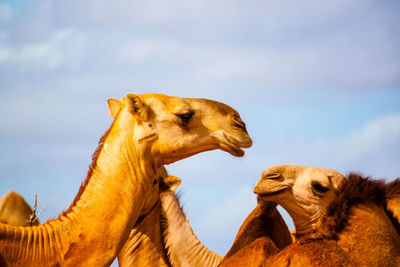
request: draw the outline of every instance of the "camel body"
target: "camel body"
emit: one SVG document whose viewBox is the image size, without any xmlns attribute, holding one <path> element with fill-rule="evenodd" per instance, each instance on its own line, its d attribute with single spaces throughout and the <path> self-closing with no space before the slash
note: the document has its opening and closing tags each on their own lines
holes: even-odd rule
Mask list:
<svg viewBox="0 0 400 267">
<path fill-rule="evenodd" d="M 300 238 L 292 245 L 274 256 L 267 258 L 261 266 L 340 266 L 400 266 L 400 238 L 392 225 L 383 208 L 371 203 L 358 205 L 352 208 L 352 214 L 348 222 L 348 226 L 337 236 L 337 240 L 329 237 L 317 238 L 311 235 L 307 235 Z"/>
</svg>

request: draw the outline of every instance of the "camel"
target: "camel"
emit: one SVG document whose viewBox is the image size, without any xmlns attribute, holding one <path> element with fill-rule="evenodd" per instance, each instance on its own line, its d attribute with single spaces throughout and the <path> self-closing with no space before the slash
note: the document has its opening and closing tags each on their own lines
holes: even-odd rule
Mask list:
<svg viewBox="0 0 400 267">
<path fill-rule="evenodd" d="M 0 223 L 0 266 L 107 266 L 111 264 L 129 236 L 130 231 L 141 216 L 151 211 L 153 203 L 159 196 L 158 188 L 159 184 L 158 177 L 159 169 L 163 166 L 199 153 L 219 148 L 236 156 L 243 156 L 243 149 L 251 146 L 252 142 L 238 113 L 230 107 L 212 100 L 171 97 L 159 94 L 146 94 L 140 95 L 128 94 L 120 100 L 112 99 L 107 100 L 110 113 L 114 120 L 110 128 L 100 140 L 89 169 L 87 177 L 69 208 L 56 219 L 48 221 L 42 225 L 30 227 L 16 227 Z"/>
<path fill-rule="evenodd" d="M 278 165 L 270 168 L 262 174 L 261 178 L 257 183 L 254 190 L 258 195 L 259 191 L 268 192 L 273 196 L 279 192 L 285 194 L 290 191 L 299 188 L 304 184 L 310 185 L 313 184 L 318 188 L 317 183 L 323 185 L 328 188 L 336 188 L 344 178 L 341 174 L 335 171 L 323 168 L 305 167 L 293 165 Z M 263 236 L 259 237 L 250 235 L 239 231 L 238 235 L 249 236 L 244 244 L 235 250 L 235 244 L 232 246 L 230 255 L 225 257 L 224 261 L 220 265 L 221 267 L 228 266 L 261 266 L 265 260 L 267 258 L 278 253 L 292 243 L 292 233 L 289 233 L 286 225 L 283 221 L 284 226 L 279 226 L 280 231 L 275 233 L 276 236 L 285 236 L 283 246 L 276 242 L 280 239 Z M 300 202 L 299 206 L 303 206 L 307 211 L 319 206 L 318 198 L 310 200 L 302 199 L 302 201 L 293 200 L 288 194 L 279 198 L 279 204 L 295 202 Z M 268 206 L 276 206 L 277 201 L 274 202 L 267 198 L 267 194 L 258 196 L 258 202 Z M 273 187 L 265 181 L 273 183 L 277 183 L 286 177 L 285 182 L 279 186 Z M 304 226 L 300 217 L 297 227 Z M 297 199 L 301 199 L 301 194 Z M 299 193 L 305 193 L 299 190 Z"/>
<path fill-rule="evenodd" d="M 390 213 L 386 209 L 386 200 L 391 197 L 387 192 L 399 191 L 399 181 L 387 185 L 382 181 L 375 181 L 352 172 L 345 180 L 339 175 L 330 174 L 321 169 L 316 172 L 309 172 L 309 167 L 289 166 L 270 167 L 257 183 L 254 190 L 262 200 L 277 202 L 284 207 L 292 217 L 296 228 L 297 241 L 277 254 L 266 256 L 264 262 L 258 266 L 400 266 L 400 237 L 391 222 Z"/>
<path fill-rule="evenodd" d="M 0 199 L 0 223 L 3 223 L 16 226 L 30 226 L 30 217 L 33 211 L 29 205 L 21 195 L 14 191 L 11 191 L 6 194 Z M 36 226 L 39 225 L 39 220 L 35 220 L 32 224 Z"/>
</svg>

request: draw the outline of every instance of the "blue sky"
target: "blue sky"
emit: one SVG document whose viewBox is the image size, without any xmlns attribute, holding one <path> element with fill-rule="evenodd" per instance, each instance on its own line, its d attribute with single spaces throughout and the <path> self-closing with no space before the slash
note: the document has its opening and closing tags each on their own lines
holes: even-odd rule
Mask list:
<svg viewBox="0 0 400 267">
<path fill-rule="evenodd" d="M 169 172 L 184 179 L 180 189 L 185 210 L 196 233 L 207 246 L 220 253 L 225 253 L 230 246 L 241 223 L 256 203 L 252 188 L 262 172 L 270 166 L 278 164 L 294 164 L 332 168 L 344 173 L 358 171 L 376 178 L 393 179 L 400 176 L 400 16 L 400 5 L 395 1 L 342 0 L 326 2 L 316 1 L 181 1 L 148 1 L 141 3 L 134 1 L 61 1 L 40 0 L 36 1 L 0 1 L 0 158 L 0 195 L 12 190 L 20 192 L 31 203 L 37 193 L 40 205 L 50 202 L 40 221 L 55 217 L 70 204 L 85 176 L 98 140 L 111 123 L 106 106 L 106 98 L 120 98 L 128 92 L 139 93 L 156 92 L 183 97 L 200 97 L 221 101 L 237 109 L 246 123 L 254 142 L 244 158 L 235 158 L 222 151 L 207 152 L 168 166 Z"/>
</svg>

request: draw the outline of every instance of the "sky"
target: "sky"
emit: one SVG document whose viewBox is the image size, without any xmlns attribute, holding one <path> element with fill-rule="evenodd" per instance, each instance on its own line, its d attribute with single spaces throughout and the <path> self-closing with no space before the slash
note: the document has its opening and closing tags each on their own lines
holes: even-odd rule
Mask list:
<svg viewBox="0 0 400 267">
<path fill-rule="evenodd" d="M 39 209 L 49 202 L 40 219 L 42 223 L 68 208 L 85 177 L 98 141 L 113 121 L 108 114 L 106 98 L 122 98 L 127 93 L 162 93 L 175 96 L 208 98 L 228 104 L 237 110 L 246 124 L 254 143 L 243 158 L 235 158 L 223 151 L 206 152 L 167 166 L 169 173 L 181 177 L 183 181 L 178 190 L 185 212 L 198 237 L 211 249 L 223 255 L 228 251 L 242 222 L 256 205 L 253 187 L 263 171 L 276 164 L 292 164 L 330 168 L 346 174 L 353 171 L 390 181 L 400 176 L 400 15 L 400 4 L 396 1 L 346 0 L 327 1 L 229 1 L 193 0 L 106 1 L 0 0 L 0 195 L 12 190 L 19 191 L 32 206 L 37 193 Z M 290 229 L 293 225 L 288 215 L 282 211 Z"/>
</svg>

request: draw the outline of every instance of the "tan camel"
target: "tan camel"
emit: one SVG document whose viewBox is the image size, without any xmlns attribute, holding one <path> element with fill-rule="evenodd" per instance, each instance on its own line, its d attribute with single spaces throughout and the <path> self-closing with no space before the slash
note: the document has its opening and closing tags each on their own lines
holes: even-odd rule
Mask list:
<svg viewBox="0 0 400 267">
<path fill-rule="evenodd" d="M 293 244 L 279 253 L 266 258 L 262 266 L 400 266 L 400 238 L 390 220 L 390 215 L 386 209 L 387 192 L 391 189 L 381 181 L 374 181 L 356 174 L 350 174 L 347 179 L 341 179 L 339 175 L 329 174 L 322 170 L 310 175 L 308 179 L 304 177 L 308 167 L 279 166 L 269 169 L 259 181 L 254 190 L 262 199 L 279 203 L 291 214 L 296 227 L 298 240 Z M 302 179 L 301 183 L 296 182 L 297 179 Z"/>
<path fill-rule="evenodd" d="M 0 199 L 0 222 L 3 223 L 15 226 L 30 226 L 30 217 L 33 211 L 29 205 L 21 195 L 13 191 L 11 191 L 6 194 Z M 35 220 L 32 224 L 36 226 L 39 225 L 39 220 Z"/>
<path fill-rule="evenodd" d="M 152 204 L 159 194 L 157 177 L 158 169 L 162 166 L 204 151 L 220 148 L 236 156 L 241 156 L 245 153 L 240 147 L 251 147 L 251 141 L 237 112 L 222 103 L 203 99 L 187 99 L 155 94 L 134 95 L 130 93 L 119 101 L 115 99 L 108 100 L 110 113 L 115 119 L 110 128 L 100 140 L 86 179 L 70 207 L 55 220 L 49 221 L 42 225 L 31 227 L 15 227 L 0 223 L 0 265 L 13 266 L 107 266 L 112 262 L 123 246 L 140 215 L 146 214 L 153 208 Z"/>
<path fill-rule="evenodd" d="M 120 266 L 131 266 L 140 263 L 147 266 L 165 266 L 169 264 L 161 239 L 160 218 L 160 207 L 157 207 L 154 203 L 154 209 L 149 213 L 142 217 L 130 234 L 128 240 L 118 256 L 118 261 Z M 248 137 L 245 125 L 241 119 L 238 113 L 225 105 L 220 103 L 215 112 L 217 114 L 221 112 L 226 114 L 227 118 L 214 118 L 220 123 L 224 123 L 226 130 L 238 134 L 243 131 L 244 135 Z M 233 148 L 229 144 L 219 146 L 222 150 L 230 152 L 233 156 L 242 156 L 244 152 Z M 234 142 L 227 134 L 219 131 L 219 136 Z M 247 140 L 243 138 L 246 146 L 251 146 L 251 140 Z M 166 191 L 168 190 L 162 189 L 160 191 Z"/>
</svg>

